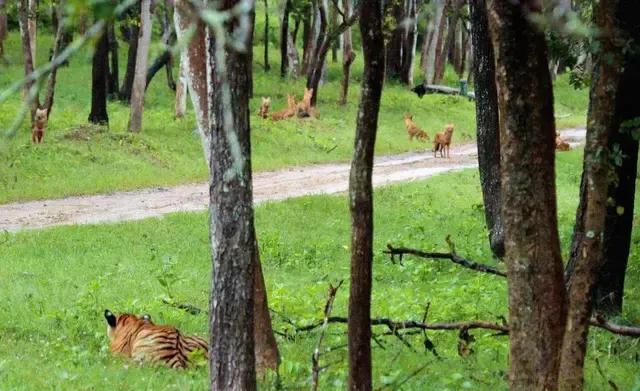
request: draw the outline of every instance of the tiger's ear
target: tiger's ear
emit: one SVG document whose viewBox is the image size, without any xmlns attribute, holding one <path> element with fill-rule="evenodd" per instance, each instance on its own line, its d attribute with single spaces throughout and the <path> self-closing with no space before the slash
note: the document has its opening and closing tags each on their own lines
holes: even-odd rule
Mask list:
<svg viewBox="0 0 640 391">
<path fill-rule="evenodd" d="M 106 320 L 110 327 L 115 328 L 117 321 L 116 323 L 116 318 L 114 314 L 109 310 L 108 309 L 104 311 L 104 315 Z"/>
</svg>

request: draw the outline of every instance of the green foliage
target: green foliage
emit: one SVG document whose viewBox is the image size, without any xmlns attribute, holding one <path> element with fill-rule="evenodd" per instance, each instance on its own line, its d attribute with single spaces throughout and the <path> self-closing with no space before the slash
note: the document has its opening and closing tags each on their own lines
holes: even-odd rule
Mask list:
<svg viewBox="0 0 640 391">
<path fill-rule="evenodd" d="M 195 369 L 175 371 L 152 365 L 139 365 L 108 353 L 103 309 L 151 314 L 153 322 L 173 324 L 186 334 L 207 335 L 207 313 L 192 315 L 161 300 L 167 293 L 156 277 L 171 279 L 172 294 L 201 308 L 207 308 L 211 270 L 207 213 L 169 215 L 164 218 L 95 226 L 63 227 L 8 235 L 1 239 L 0 300 L 0 383 L 3 389 L 184 389 L 203 390 L 208 388 L 206 362 L 201 356 Z M 467 170 L 412 183 L 380 188 L 376 192 L 372 316 L 420 320 L 427 302 L 431 303 L 428 322 L 480 319 L 499 322 L 507 313 L 506 285 L 504 279 L 463 269 L 447 261 L 430 261 L 406 257 L 402 265 L 394 264 L 382 253 L 387 243 L 416 247 L 431 251 L 447 251 L 444 239 L 450 233 L 459 254 L 501 268 L 505 267 L 491 258 L 485 226 L 477 170 Z M 282 353 L 281 380 L 284 389 L 309 389 L 312 354 L 319 332 L 297 333 L 285 318 L 303 326 L 321 318 L 329 283 L 346 279 L 335 300 L 333 315 L 347 315 L 350 236 L 348 206 L 345 196 L 315 196 L 262 204 L 256 210 L 256 228 L 275 329 L 291 337 L 276 336 Z M 426 367 L 401 387 L 408 390 L 507 390 L 505 374 L 508 360 L 507 339 L 486 331 L 474 331 L 473 355 L 463 359 L 457 355 L 457 332 L 431 331 L 427 333 L 440 357 L 424 349 L 422 334 L 405 336 L 413 351 L 393 336 L 377 336 L 383 348 L 373 342 L 374 385 L 394 387 L 422 365 Z M 621 389 L 632 390 L 640 384 L 637 368 L 640 342 L 592 328 L 586 366 L 587 390 L 607 390 L 609 378 Z M 565 253 L 570 241 L 580 179 L 582 159 L 580 150 L 557 154 L 558 215 L 560 237 Z M 331 323 L 323 346 L 338 348 L 321 357 L 321 365 L 332 364 L 320 376 L 321 390 L 344 389 L 347 374 L 346 327 Z M 618 323 L 640 323 L 640 265 L 632 260 L 628 269 L 624 312 Z M 260 381 L 263 389 L 274 389 L 276 380 L 272 373 Z M 632 253 L 640 251 L 640 236 L 634 231 Z M 388 330 L 374 327 L 376 335 Z"/>
</svg>

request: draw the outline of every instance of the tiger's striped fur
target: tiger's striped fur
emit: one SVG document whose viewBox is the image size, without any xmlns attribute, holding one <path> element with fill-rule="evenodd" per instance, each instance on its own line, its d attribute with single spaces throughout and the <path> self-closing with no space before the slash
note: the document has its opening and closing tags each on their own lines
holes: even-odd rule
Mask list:
<svg viewBox="0 0 640 391">
<path fill-rule="evenodd" d="M 110 341 L 110 350 L 114 353 L 119 353 L 141 362 L 161 362 L 171 368 L 186 368 L 189 364 L 189 357 L 192 352 L 199 349 L 208 355 L 208 343 L 200 337 L 183 335 L 175 327 L 163 325 L 155 325 L 148 316 L 140 317 L 130 314 L 121 314 L 116 317 L 110 310 L 105 310 L 105 317 L 108 323 L 107 331 Z"/>
</svg>

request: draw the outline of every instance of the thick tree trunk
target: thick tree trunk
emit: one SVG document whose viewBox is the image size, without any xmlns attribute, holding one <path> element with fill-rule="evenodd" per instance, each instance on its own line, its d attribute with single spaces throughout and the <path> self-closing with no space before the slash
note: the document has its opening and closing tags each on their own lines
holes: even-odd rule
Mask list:
<svg viewBox="0 0 640 391">
<path fill-rule="evenodd" d="M 108 64 L 108 54 L 109 46 L 107 32 L 103 31 L 97 41 L 92 63 L 92 87 L 91 92 L 92 96 L 91 109 L 88 119 L 89 122 L 99 124 L 108 124 L 107 103 L 107 86 Z"/>
<path fill-rule="evenodd" d="M 389 17 L 393 18 L 394 22 L 394 27 L 391 33 L 391 36 L 386 46 L 386 76 L 387 80 L 399 80 L 402 70 L 402 57 L 403 35 L 403 21 L 405 17 L 404 0 L 396 0 L 387 3 L 385 10 Z"/>
<path fill-rule="evenodd" d="M 266 288 L 262 271 L 257 241 L 255 242 L 256 254 L 254 261 L 254 310 L 254 322 L 255 356 L 257 373 L 262 374 L 268 369 L 277 372 L 280 361 L 280 356 L 277 343 L 273 331 L 271 318 L 268 305 Z"/>
<path fill-rule="evenodd" d="M 24 60 L 24 71 L 25 77 L 32 73 L 34 70 L 34 64 L 32 60 L 32 55 L 30 39 L 28 27 L 29 21 L 29 5 L 28 0 L 21 0 L 18 9 L 18 14 L 21 34 L 22 48 L 22 52 Z M 36 108 L 40 106 L 38 95 L 36 94 L 30 106 L 30 117 L 32 122 L 35 114 Z M 29 99 L 30 92 L 36 81 L 31 81 L 24 84 L 23 95 L 25 102 Z"/>
<path fill-rule="evenodd" d="M 146 79 L 148 55 L 151 37 L 152 18 L 151 13 L 151 0 L 141 0 L 141 17 L 140 32 L 136 57 L 135 73 L 130 104 L 131 109 L 129 118 L 128 131 L 137 133 L 141 131 L 142 127 L 142 121 L 144 106 L 144 95 L 146 83 Z"/>
<path fill-rule="evenodd" d="M 7 36 L 8 32 L 7 16 L 6 9 L 6 0 L 0 0 L 0 59 L 3 59 L 4 55 L 4 42 Z"/>
<path fill-rule="evenodd" d="M 422 51 L 421 65 L 424 75 L 424 80 L 426 84 L 432 83 L 435 74 L 436 54 L 437 50 L 436 49 L 438 43 L 439 29 L 443 18 L 444 4 L 447 0 L 434 0 L 434 9 L 432 17 L 429 21 L 425 37 L 426 41 Z"/>
<path fill-rule="evenodd" d="M 402 49 L 402 62 L 400 78 L 401 82 L 409 86 L 413 85 L 413 69 L 417 39 L 417 7 L 416 0 L 407 0 L 407 20 L 404 21 L 404 29 Z"/>
<path fill-rule="evenodd" d="M 552 86 L 547 66 L 547 52 L 544 34 L 530 21 L 530 17 L 541 12 L 540 2 L 533 0 L 516 3 L 505 1 L 493 1 L 489 17 L 495 55 L 500 113 L 500 143 L 502 154 L 502 215 L 504 227 L 509 303 L 510 372 L 509 379 L 511 390 L 557 390 L 559 357 L 566 317 L 565 294 L 563 278 L 563 268 L 558 237 L 555 182 L 555 130 Z"/>
<path fill-rule="evenodd" d="M 291 8 L 291 0 L 286 0 L 285 3 L 281 25 L 280 34 L 280 46 L 281 62 L 280 75 L 283 79 L 286 76 L 290 69 L 290 65 L 288 61 L 289 28 L 289 16 Z"/>
<path fill-rule="evenodd" d="M 314 54 L 316 50 L 315 44 L 319 29 L 319 16 L 316 2 L 325 0 L 311 0 L 309 12 L 304 20 L 303 29 L 303 54 L 301 74 L 308 75 L 314 60 Z"/>
<path fill-rule="evenodd" d="M 455 0 L 443 0 L 443 4 L 436 30 L 434 34 L 435 34 L 433 50 L 433 66 L 433 71 L 432 76 L 428 68 L 427 75 L 432 77 L 430 79 L 430 84 L 440 84 L 444 70 L 446 55 L 444 48 L 445 38 L 445 30 L 448 18 L 447 16 L 451 8 L 451 2 Z"/>
<path fill-rule="evenodd" d="M 337 29 L 338 23 L 338 16 L 337 7 L 338 2 L 332 2 L 332 6 L 330 6 L 330 10 L 331 30 L 334 31 Z M 340 40 L 338 39 L 332 43 L 331 48 L 331 53 L 332 63 L 336 63 L 338 60 L 338 50 L 340 47 Z"/>
<path fill-rule="evenodd" d="M 130 101 L 135 73 L 136 58 L 138 45 L 138 38 L 140 34 L 140 28 L 139 19 L 140 11 L 139 4 L 128 9 L 127 14 L 128 18 L 130 19 L 126 28 L 128 33 L 128 41 L 129 45 L 127 59 L 127 64 L 119 96 L 120 100 L 127 103 Z"/>
<path fill-rule="evenodd" d="M 108 92 L 109 96 L 114 97 L 118 95 L 119 89 L 119 72 L 118 49 L 118 43 L 115 31 L 115 26 L 112 21 L 108 27 L 108 40 L 109 46 L 110 66 L 108 78 Z"/>
<path fill-rule="evenodd" d="M 477 140 L 479 172 L 485 212 L 485 219 L 489 233 L 489 241 L 492 252 L 498 258 L 502 258 L 504 254 L 504 233 L 501 215 L 501 202 L 500 189 L 501 185 L 500 172 L 500 132 L 497 94 L 495 80 L 495 69 L 493 48 L 491 43 L 487 15 L 486 0 L 470 1 L 470 13 L 473 47 L 475 82 L 476 108 Z"/>
<path fill-rule="evenodd" d="M 339 103 L 342 105 L 346 105 L 348 98 L 348 92 L 349 86 L 351 65 L 355 59 L 356 55 L 352 47 L 352 38 L 351 27 L 348 27 L 343 34 L 343 79 L 341 85 L 341 94 Z M 343 13 L 345 16 L 344 22 L 352 15 L 352 0 L 343 0 Z"/>
<path fill-rule="evenodd" d="M 167 77 L 167 85 L 172 91 L 176 91 L 176 83 L 173 76 L 173 56 L 171 49 L 174 45 L 176 36 L 171 21 L 172 18 L 171 11 L 173 7 L 169 4 L 169 0 L 164 0 L 164 6 L 158 16 L 159 22 L 162 29 L 162 33 L 161 40 L 166 49 L 157 57 L 147 71 L 145 86 L 145 90 L 148 88 L 153 78 L 160 69 L 165 68 Z"/>
<path fill-rule="evenodd" d="M 256 390 L 254 340 L 254 287 L 257 252 L 255 237 L 252 195 L 249 100 L 250 77 L 247 73 L 249 58 L 248 52 L 240 52 L 216 43 L 217 38 L 209 29 L 208 40 L 208 56 L 211 85 L 208 93 L 210 105 L 211 159 L 210 194 L 211 235 L 213 271 L 209 321 L 210 325 L 210 382 L 212 390 Z M 230 37 L 247 26 L 248 20 L 244 23 L 236 21 L 226 24 Z M 239 0 L 226 0 L 219 5 L 224 9 L 232 8 Z M 224 50 L 223 63 L 217 62 L 216 50 Z M 246 47 L 251 47 L 251 35 L 247 35 Z M 243 14 L 240 18 L 251 18 L 250 14 Z"/>
<path fill-rule="evenodd" d="M 352 228 L 351 247 L 351 277 L 348 322 L 349 376 L 349 390 L 372 390 L 370 341 L 371 335 L 370 317 L 373 249 L 373 210 L 372 177 L 374 150 L 384 75 L 384 51 L 379 49 L 385 45 L 382 28 L 383 18 L 380 0 L 372 0 L 360 3 L 360 28 L 364 58 L 364 68 L 361 99 L 357 118 L 354 154 L 351 167 L 349 189 L 349 197 Z"/>
<path fill-rule="evenodd" d="M 265 71 L 270 71 L 269 56 L 269 17 L 268 4 L 268 0 L 264 0 L 264 8 L 265 6 L 264 14 L 265 18 L 264 39 L 264 67 Z"/>
<path fill-rule="evenodd" d="M 612 92 L 617 91 L 622 69 L 622 47 L 618 46 L 617 22 L 616 18 L 617 0 L 595 4 L 594 11 L 595 24 L 601 32 L 595 70 L 591 88 L 586 141 L 584 153 L 584 167 L 583 171 L 586 194 L 583 226 L 585 234 L 582 238 L 575 261 L 573 272 L 568 281 L 568 305 L 567 324 L 564 335 L 559 376 L 561 390 L 583 390 L 583 370 L 592 305 L 591 294 L 602 253 L 602 244 L 606 210 L 609 169 L 608 138 L 618 129 L 615 114 L 615 101 L 612 97 Z"/>
</svg>

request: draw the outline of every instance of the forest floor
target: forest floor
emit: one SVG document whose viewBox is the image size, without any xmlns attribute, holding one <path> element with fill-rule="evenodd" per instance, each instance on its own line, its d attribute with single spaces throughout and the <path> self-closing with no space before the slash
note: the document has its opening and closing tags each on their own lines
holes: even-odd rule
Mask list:
<svg viewBox="0 0 640 391">
<path fill-rule="evenodd" d="M 14 231 L 47 227 L 57 225 L 90 224 L 136 220 L 152 217 L 158 217 L 169 213 L 205 210 L 208 203 L 208 186 L 205 182 L 171 187 L 160 187 L 128 192 L 115 192 L 107 194 L 25 202 L 0 205 L 0 230 Z M 279 200 L 313 194 L 332 194 L 347 191 L 348 185 L 350 164 L 339 163 L 287 168 L 274 171 L 260 172 L 254 175 L 254 198 L 256 202 Z M 441 173 L 477 166 L 477 149 L 475 143 L 466 143 L 461 145 L 453 145 L 450 159 L 434 158 L 430 150 L 380 157 L 375 160 L 373 183 L 377 186 L 425 178 Z M 584 140 L 585 130 L 581 128 L 562 130 L 561 136 L 574 147 Z"/>
</svg>

